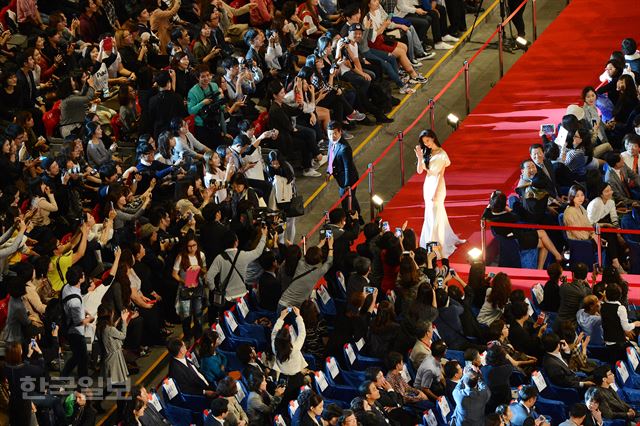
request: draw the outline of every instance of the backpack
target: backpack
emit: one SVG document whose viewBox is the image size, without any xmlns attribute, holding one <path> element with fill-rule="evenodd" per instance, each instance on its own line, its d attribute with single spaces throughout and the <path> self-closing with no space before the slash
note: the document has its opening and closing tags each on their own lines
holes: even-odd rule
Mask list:
<svg viewBox="0 0 640 426">
<path fill-rule="evenodd" d="M 45 327 L 51 328 L 54 323 L 59 326 L 59 336 L 63 336 L 67 334 L 70 325 L 64 309 L 65 304 L 71 300 L 76 298 L 82 302 L 81 296 L 77 294 L 72 294 L 63 298 L 59 297 L 51 299 L 47 304 L 45 311 L 44 318 Z M 62 289 L 60 293 L 62 295 Z"/>
</svg>

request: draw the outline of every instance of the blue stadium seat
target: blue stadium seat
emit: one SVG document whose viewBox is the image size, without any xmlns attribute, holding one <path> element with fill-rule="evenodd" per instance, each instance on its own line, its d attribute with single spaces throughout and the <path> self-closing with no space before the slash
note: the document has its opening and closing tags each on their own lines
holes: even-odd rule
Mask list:
<svg viewBox="0 0 640 426">
<path fill-rule="evenodd" d="M 365 379 L 364 372 L 356 371 L 345 371 L 341 369 L 339 364 L 334 357 L 328 357 L 325 362 L 324 370 L 325 376 L 330 383 L 357 388 Z"/>
<path fill-rule="evenodd" d="M 598 261 L 597 255 L 597 251 L 594 250 L 594 246 L 592 240 L 576 240 L 568 238 L 566 231 L 561 231 L 569 247 L 570 257 L 569 261 L 571 266 L 578 263 L 586 263 L 591 271 L 592 265 Z M 564 213 L 560 213 L 558 216 L 558 221 L 560 226 L 564 226 Z M 603 262 L 604 264 L 604 257 Z"/>
<path fill-rule="evenodd" d="M 538 253 L 538 249 L 521 250 L 517 239 L 511 239 L 497 234 L 492 227 L 491 231 L 499 243 L 499 257 L 498 266 L 503 267 L 520 268 L 537 269 Z"/>
<path fill-rule="evenodd" d="M 567 419 L 567 409 L 570 405 L 566 404 L 560 400 L 553 400 L 547 399 L 543 397 L 538 397 L 535 407 L 538 414 L 546 416 L 552 419 L 551 426 L 556 426 L 563 422 Z"/>
<path fill-rule="evenodd" d="M 344 358 L 347 362 L 349 370 L 354 370 L 363 371 L 368 367 L 373 366 L 382 367 L 384 364 L 382 359 L 378 358 L 369 357 L 359 354 L 356 344 L 349 343 L 344 345 L 343 351 L 344 353 Z"/>
</svg>

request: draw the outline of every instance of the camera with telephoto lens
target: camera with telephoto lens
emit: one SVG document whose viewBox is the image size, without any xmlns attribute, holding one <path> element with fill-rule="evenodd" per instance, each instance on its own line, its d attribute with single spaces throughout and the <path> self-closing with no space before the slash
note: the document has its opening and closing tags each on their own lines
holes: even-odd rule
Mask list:
<svg viewBox="0 0 640 426">
<path fill-rule="evenodd" d="M 270 233 L 275 232 L 279 234 L 284 233 L 284 214 L 280 211 L 273 211 L 266 208 L 258 208 L 256 209 L 251 209 L 251 216 L 256 224 L 258 224 L 261 226 L 266 226 Z"/>
</svg>

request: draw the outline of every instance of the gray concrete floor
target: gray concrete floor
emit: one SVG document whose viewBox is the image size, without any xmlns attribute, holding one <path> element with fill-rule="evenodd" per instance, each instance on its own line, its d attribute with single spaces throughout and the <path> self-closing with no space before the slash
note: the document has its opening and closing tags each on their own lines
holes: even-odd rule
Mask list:
<svg viewBox="0 0 640 426">
<path fill-rule="evenodd" d="M 475 28 L 470 41 L 461 42 L 456 49 L 433 73 L 428 84 L 423 86 L 404 103 L 394 115 L 395 122 L 383 126 L 356 155 L 355 161 L 359 172 L 364 173 L 368 164 L 376 159 L 400 131 L 404 129 L 412 122 L 459 69 L 465 60 L 470 58 L 493 32 L 500 21 L 499 6 L 487 14 L 487 18 Z M 498 49 L 489 47 L 477 57 L 470 68 L 471 111 L 499 80 Z M 436 122 L 435 129 L 441 141 L 445 141 L 453 130 L 446 122 L 446 117 L 451 111 L 463 120 L 465 116 L 464 76 L 460 76 L 436 104 Z M 374 175 L 374 192 L 380 195 L 385 201 L 391 199 L 400 189 L 400 173 L 399 148 L 397 144 L 376 167 Z M 338 199 L 338 188 L 333 179 L 308 206 L 305 215 L 297 220 L 297 242 L 321 220 L 324 212 Z M 415 172 L 415 155 L 413 151 L 419 132 L 430 126 L 429 113 L 404 137 L 405 179 L 409 179 Z M 557 0 L 537 0 L 537 30 L 539 36 L 564 8 L 567 3 Z M 307 200 L 322 183 L 324 178 L 313 178 L 297 177 L 297 187 Z M 370 126 L 358 126 L 350 143 L 355 150 L 376 127 Z M 369 219 L 369 201 L 366 182 L 358 187 L 357 194 L 365 219 Z M 523 55 L 522 49 L 511 53 L 504 53 L 504 73 Z M 525 19 L 527 38 L 531 43 L 533 38 L 531 9 L 531 1 L 525 7 Z M 426 75 L 444 55 L 444 51 L 438 51 L 435 60 L 426 61 L 418 71 Z M 472 24 L 475 15 L 466 14 L 469 29 Z M 483 7 L 488 8 L 493 2 L 485 0 Z M 403 98 L 395 89 L 394 97 Z"/>
</svg>

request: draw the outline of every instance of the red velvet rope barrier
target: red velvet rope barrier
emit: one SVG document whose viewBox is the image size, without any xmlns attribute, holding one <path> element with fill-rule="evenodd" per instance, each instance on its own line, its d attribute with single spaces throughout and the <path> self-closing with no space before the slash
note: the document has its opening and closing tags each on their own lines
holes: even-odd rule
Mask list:
<svg viewBox="0 0 640 426">
<path fill-rule="evenodd" d="M 515 228 L 518 229 L 538 229 L 551 230 L 574 231 L 584 231 L 593 232 L 596 230 L 591 227 L 577 227 L 553 225 L 526 224 L 520 223 L 509 223 L 486 221 L 485 224 L 489 227 Z M 616 228 L 600 227 L 600 232 L 607 233 L 612 233 L 629 234 L 640 235 L 640 230 L 632 230 Z"/>
</svg>

